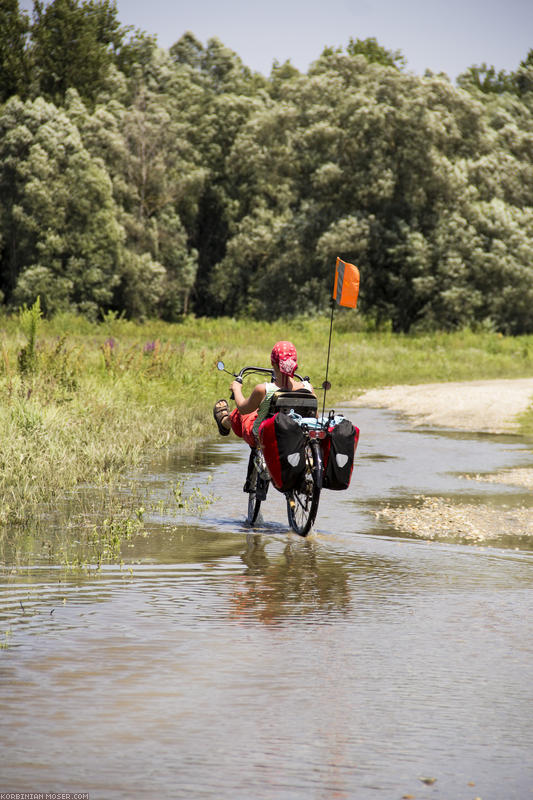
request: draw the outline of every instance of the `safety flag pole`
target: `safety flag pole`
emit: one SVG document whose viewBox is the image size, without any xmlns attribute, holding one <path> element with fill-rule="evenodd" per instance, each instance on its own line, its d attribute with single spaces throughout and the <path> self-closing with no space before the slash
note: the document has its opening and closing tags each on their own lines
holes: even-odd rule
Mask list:
<svg viewBox="0 0 533 800">
<path fill-rule="evenodd" d="M 324 391 L 322 417 L 324 417 L 327 391 L 329 387 L 328 380 L 330 354 L 335 303 L 345 307 L 356 308 L 358 298 L 360 277 L 358 268 L 354 265 L 343 261 L 337 256 L 335 268 L 335 278 L 332 298 L 331 299 L 331 313 L 326 372 L 326 376 L 323 385 Z"/>
<path fill-rule="evenodd" d="M 334 298 L 331 298 L 330 302 L 331 308 L 330 326 L 329 335 L 328 349 L 325 379 L 323 385 L 324 391 L 323 400 L 322 419 L 323 419 L 325 411 L 326 398 L 327 390 L 329 386 L 328 381 L 329 364 L 332 334 L 333 323 L 333 319 L 335 304 Z"/>
</svg>

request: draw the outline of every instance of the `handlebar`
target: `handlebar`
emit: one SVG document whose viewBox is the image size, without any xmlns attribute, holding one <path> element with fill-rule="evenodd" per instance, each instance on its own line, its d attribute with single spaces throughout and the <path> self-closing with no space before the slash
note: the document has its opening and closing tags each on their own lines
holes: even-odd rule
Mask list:
<svg viewBox="0 0 533 800">
<path fill-rule="evenodd" d="M 238 373 L 231 372 L 225 368 L 224 362 L 218 360 L 217 367 L 220 371 L 224 371 L 233 376 L 238 382 L 242 384 L 244 376 L 248 373 L 256 373 L 268 375 L 270 376 L 271 381 L 274 381 L 274 372 L 272 369 L 260 367 L 250 366 L 243 367 Z M 301 381 L 309 381 L 309 377 L 302 378 L 298 373 L 294 373 L 296 378 Z M 234 400 L 234 395 L 232 390 L 230 397 Z"/>
<path fill-rule="evenodd" d="M 242 383 L 243 377 L 248 373 L 253 373 L 268 374 L 273 380 L 274 374 L 272 369 L 250 366 L 246 366 L 240 370 L 238 374 L 234 374 L 234 377 Z"/>
<path fill-rule="evenodd" d="M 268 375 L 270 376 L 272 381 L 274 380 L 274 371 L 270 368 L 251 366 L 245 366 L 237 373 L 231 372 L 225 368 L 224 362 L 220 361 L 217 363 L 217 367 L 220 371 L 224 371 L 231 375 L 241 383 L 246 374 L 251 373 L 256 373 Z M 297 373 L 293 374 L 299 381 L 310 381 L 308 376 L 303 377 Z"/>
</svg>

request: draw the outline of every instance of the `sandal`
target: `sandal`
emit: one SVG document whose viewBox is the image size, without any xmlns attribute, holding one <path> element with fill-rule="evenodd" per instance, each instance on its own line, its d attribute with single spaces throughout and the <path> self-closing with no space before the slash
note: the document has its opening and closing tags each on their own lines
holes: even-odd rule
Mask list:
<svg viewBox="0 0 533 800">
<path fill-rule="evenodd" d="M 218 427 L 220 435 L 227 436 L 230 432 L 230 428 L 227 428 L 221 423 L 229 417 L 228 408 L 228 402 L 224 399 L 220 399 L 215 405 L 213 409 L 213 415 Z M 225 405 L 220 405 L 223 403 Z"/>
</svg>

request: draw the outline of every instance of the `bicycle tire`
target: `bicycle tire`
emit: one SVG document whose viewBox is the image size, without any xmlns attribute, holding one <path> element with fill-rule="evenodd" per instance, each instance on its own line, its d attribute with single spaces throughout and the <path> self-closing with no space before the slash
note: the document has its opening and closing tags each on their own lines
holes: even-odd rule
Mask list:
<svg viewBox="0 0 533 800">
<path fill-rule="evenodd" d="M 249 478 L 247 522 L 251 526 L 255 525 L 260 509 L 262 500 L 257 490 L 261 488 L 259 484 L 260 480 L 257 468 L 254 464 Z"/>
<path fill-rule="evenodd" d="M 291 528 L 298 534 L 305 537 L 311 529 L 316 518 L 322 485 L 322 460 L 318 443 L 313 441 L 307 443 L 305 449 L 306 469 L 301 487 L 286 493 L 288 522 Z"/>
</svg>

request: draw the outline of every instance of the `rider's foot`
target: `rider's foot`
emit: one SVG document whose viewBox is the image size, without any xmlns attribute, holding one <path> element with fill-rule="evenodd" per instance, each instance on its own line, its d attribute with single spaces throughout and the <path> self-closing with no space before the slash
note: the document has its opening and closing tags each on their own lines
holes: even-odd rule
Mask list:
<svg viewBox="0 0 533 800">
<path fill-rule="evenodd" d="M 218 427 L 219 433 L 224 436 L 229 435 L 231 428 L 231 423 L 228 411 L 228 402 L 224 399 L 220 399 L 215 405 L 213 409 L 213 414 Z"/>
</svg>

